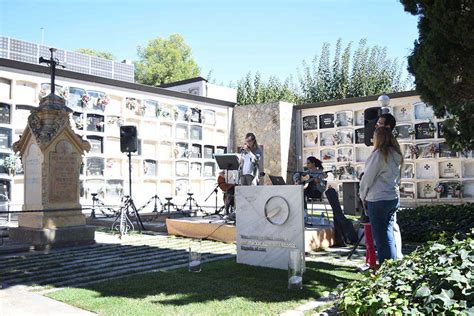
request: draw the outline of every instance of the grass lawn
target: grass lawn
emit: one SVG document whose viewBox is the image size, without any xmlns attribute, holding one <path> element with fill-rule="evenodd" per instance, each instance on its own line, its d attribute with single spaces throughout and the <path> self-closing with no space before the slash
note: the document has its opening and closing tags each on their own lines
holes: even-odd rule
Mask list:
<svg viewBox="0 0 474 316">
<path fill-rule="evenodd" d="M 304 277 L 304 288 L 300 291 L 287 291 L 287 271 L 236 264 L 234 258 L 205 264 L 200 273 L 189 273 L 186 268 L 165 272 L 157 272 L 108 281 L 83 288 L 69 288 L 50 293 L 48 297 L 103 315 L 233 315 L 276 314 L 322 296 L 324 292 L 333 290 L 338 284 L 357 279 L 362 275 L 355 273 L 354 268 L 315 261 L 307 261 Z"/>
</svg>

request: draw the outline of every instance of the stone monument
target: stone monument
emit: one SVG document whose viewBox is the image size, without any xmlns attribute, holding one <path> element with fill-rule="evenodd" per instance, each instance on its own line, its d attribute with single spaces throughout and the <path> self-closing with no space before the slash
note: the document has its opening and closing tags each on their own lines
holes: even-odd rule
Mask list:
<svg viewBox="0 0 474 316">
<path fill-rule="evenodd" d="M 18 227 L 10 229 L 10 238 L 15 241 L 32 244 L 38 249 L 50 247 L 94 243 L 94 228 L 86 225 L 86 221 L 79 202 L 79 178 L 83 152 L 90 150 L 90 144 L 73 131 L 70 122 L 70 109 L 66 107 L 64 99 L 54 94 L 54 67 L 58 64 L 52 55 L 51 60 L 46 62 L 50 63 L 52 76 L 51 85 L 51 93 L 42 99 L 38 108 L 32 111 L 28 119 L 28 123 L 20 140 L 13 145 L 13 150 L 21 155 L 24 172 L 24 202 L 23 209 L 24 213 L 20 213 L 18 219 Z M 51 48 L 51 56 L 55 51 Z"/>
</svg>

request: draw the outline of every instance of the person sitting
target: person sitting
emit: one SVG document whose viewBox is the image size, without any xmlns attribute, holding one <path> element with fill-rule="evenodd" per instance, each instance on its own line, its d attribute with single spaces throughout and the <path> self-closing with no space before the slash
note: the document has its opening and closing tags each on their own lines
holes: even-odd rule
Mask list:
<svg viewBox="0 0 474 316">
<path fill-rule="evenodd" d="M 304 194 L 305 198 L 304 203 L 305 211 L 307 208 L 307 198 L 319 200 L 322 198 L 322 194 L 325 192 L 327 183 L 325 179 L 326 176 L 323 170 L 322 162 L 318 159 L 313 156 L 307 157 L 306 165 L 306 169 L 303 173 L 298 172 L 293 175 L 293 180 L 295 184 L 301 184 L 305 185 Z"/>
</svg>

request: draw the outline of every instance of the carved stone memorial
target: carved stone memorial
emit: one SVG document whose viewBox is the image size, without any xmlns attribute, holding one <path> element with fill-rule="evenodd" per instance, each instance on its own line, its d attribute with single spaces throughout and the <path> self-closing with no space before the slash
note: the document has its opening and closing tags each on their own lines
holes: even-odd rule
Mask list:
<svg viewBox="0 0 474 316">
<path fill-rule="evenodd" d="M 83 153 L 90 150 L 90 143 L 81 139 L 72 129 L 69 118 L 71 110 L 66 107 L 64 99 L 53 94 L 50 94 L 41 100 L 39 108 L 32 111 L 28 119 L 28 123 L 21 139 L 13 145 L 13 150 L 21 154 L 24 173 L 24 200 L 23 211 L 18 218 L 18 227 L 10 230 L 10 237 L 16 241 L 32 244 L 38 249 L 43 249 L 47 247 L 94 243 L 94 228 L 85 225 L 85 217 L 82 213 L 79 201 L 80 186 L 79 181 L 79 175 Z"/>
</svg>

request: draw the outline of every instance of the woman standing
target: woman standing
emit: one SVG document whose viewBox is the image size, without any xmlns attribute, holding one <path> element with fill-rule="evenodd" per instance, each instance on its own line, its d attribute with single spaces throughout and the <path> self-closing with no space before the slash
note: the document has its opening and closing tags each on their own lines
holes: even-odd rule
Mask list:
<svg viewBox="0 0 474 316">
<path fill-rule="evenodd" d="M 374 150 L 369 157 L 366 162 L 364 170 L 364 175 L 360 183 L 360 197 L 367 205 L 368 213 L 371 223 L 373 236 L 377 247 L 377 256 L 380 264 L 387 259 L 397 259 L 397 253 L 393 230 L 394 216 L 399 204 L 399 190 L 400 172 L 403 161 L 403 157 L 399 146 L 390 129 L 385 127 L 380 127 L 375 130 L 374 137 Z"/>
<path fill-rule="evenodd" d="M 263 158 L 263 154 L 257 142 L 255 134 L 251 133 L 247 133 L 245 138 L 245 142 L 241 148 L 240 165 L 240 177 L 241 185 L 259 185 L 260 167 L 260 162 Z"/>
</svg>

